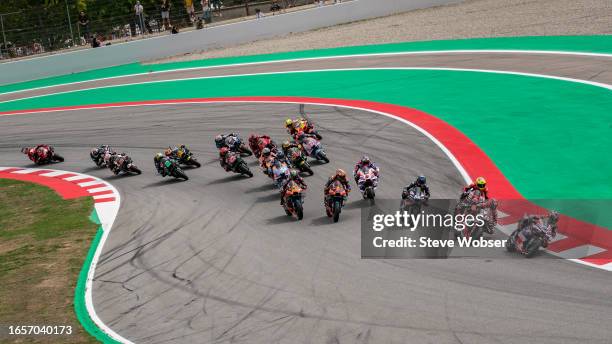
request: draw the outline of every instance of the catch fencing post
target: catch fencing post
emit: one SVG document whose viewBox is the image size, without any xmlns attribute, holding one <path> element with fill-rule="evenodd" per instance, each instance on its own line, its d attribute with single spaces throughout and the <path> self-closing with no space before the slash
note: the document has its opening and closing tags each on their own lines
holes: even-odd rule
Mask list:
<svg viewBox="0 0 612 344">
<path fill-rule="evenodd" d="M 77 45 L 75 43 L 73 31 L 71 23 L 70 14 L 68 4 L 68 0 L 65 0 L 66 11 L 67 15 L 70 32 L 72 42 L 72 46 L 73 46 Z"/>
</svg>

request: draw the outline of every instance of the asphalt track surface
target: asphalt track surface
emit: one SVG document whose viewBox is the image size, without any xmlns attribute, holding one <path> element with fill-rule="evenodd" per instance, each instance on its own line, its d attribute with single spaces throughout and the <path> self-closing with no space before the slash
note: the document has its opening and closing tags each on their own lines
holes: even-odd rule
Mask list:
<svg viewBox="0 0 612 344">
<path fill-rule="evenodd" d="M 464 183 L 458 172 L 439 148 L 417 131 L 399 121 L 367 112 L 339 108 L 306 106 L 306 110 L 321 129 L 332 164 L 314 166 L 315 175 L 306 179 L 309 186 L 303 222 L 288 219 L 279 204 L 278 194 L 254 164 L 254 158 L 247 158 L 256 176 L 250 180 L 223 172 L 215 158 L 213 138 L 217 133 L 230 131 L 270 133 L 278 141 L 286 136 L 281 124 L 286 116 L 297 112 L 297 105 L 235 104 L 203 104 L 74 111 L 0 117 L 2 166 L 30 166 L 16 148 L 32 142 L 52 142 L 67 159 L 54 167 L 100 176 L 114 184 L 122 194 L 122 206 L 95 274 L 93 295 L 96 312 L 107 325 L 132 342 L 259 343 L 609 343 L 612 336 L 612 285 L 609 273 L 558 259 L 524 259 L 499 252 L 499 257 L 438 260 L 360 260 L 360 210 L 369 205 L 353 192 L 338 224 L 332 224 L 324 214 L 321 203 L 323 181 L 337 166 L 348 170 L 364 151 L 381 166 L 382 180 L 376 197 L 398 199 L 403 185 L 420 173 L 427 174 L 435 198 L 453 198 Z M 545 73 L 536 66 L 540 63 L 547 73 L 609 83 L 609 60 L 574 56 L 555 57 L 566 62 L 541 61 L 542 56 L 525 55 L 508 70 Z M 153 171 L 152 156 L 164 146 L 181 143 L 188 144 L 203 164 L 203 168 L 187 170 L 190 180 L 182 182 L 158 176 Z M 89 148 L 107 142 L 130 154 L 145 173 L 136 177 L 113 177 L 108 170 L 97 170 L 88 157 Z M 295 63 L 290 69 L 328 68 L 323 60 Z M 483 69 L 506 68 L 486 65 L 476 54 L 461 60 Z M 201 71 L 225 73 L 225 67 Z M 275 70 L 280 64 L 268 64 L 265 71 Z M 178 77 L 172 73 L 159 74 L 167 78 Z M 190 71 L 188 76 L 199 76 L 200 71 Z M 395 57 L 400 62 L 414 57 Z M 391 66 L 398 66 L 397 61 L 386 61 Z M 123 84 L 138 78 L 123 78 Z M 57 87 L 43 92 L 58 92 Z"/>
</svg>

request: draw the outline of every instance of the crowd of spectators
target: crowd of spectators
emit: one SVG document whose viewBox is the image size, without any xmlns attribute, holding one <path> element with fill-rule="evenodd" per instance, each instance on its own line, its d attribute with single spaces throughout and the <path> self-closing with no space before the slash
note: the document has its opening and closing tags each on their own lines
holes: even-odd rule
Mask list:
<svg viewBox="0 0 612 344">
<path fill-rule="evenodd" d="M 85 11 L 79 11 L 76 25 L 75 42 L 68 38 L 64 43 L 65 48 L 76 45 L 88 45 L 95 48 L 105 45 L 111 45 L 110 41 L 143 35 L 165 32 L 177 34 L 180 27 L 190 26 L 200 29 L 212 22 L 214 17 L 223 18 L 223 10 L 235 11 L 229 15 L 229 19 L 235 17 L 235 12 L 240 11 L 240 7 L 225 8 L 222 0 L 182 0 L 184 8 L 173 8 L 171 0 L 158 0 L 159 4 L 153 9 L 145 9 L 141 2 L 137 0 L 133 7 L 132 21 L 126 20 L 128 23 L 110 26 L 104 25 L 102 31 L 95 32 L 101 25 L 95 22 L 92 24 L 88 15 Z M 298 1 L 300 6 L 308 2 L 295 0 L 273 0 L 268 3 L 270 7 L 262 7 L 262 3 L 244 4 L 247 15 L 250 7 L 250 14 L 254 14 L 257 19 L 264 18 L 264 10 L 269 10 L 272 15 L 282 12 L 286 9 L 295 6 Z M 45 52 L 45 45 L 35 41 L 28 45 L 15 46 L 12 42 L 7 42 L 6 46 L 0 42 L 0 58 L 7 58 L 31 55 Z M 342 0 L 310 0 L 309 3 L 321 6 L 327 3 L 338 3 Z"/>
</svg>

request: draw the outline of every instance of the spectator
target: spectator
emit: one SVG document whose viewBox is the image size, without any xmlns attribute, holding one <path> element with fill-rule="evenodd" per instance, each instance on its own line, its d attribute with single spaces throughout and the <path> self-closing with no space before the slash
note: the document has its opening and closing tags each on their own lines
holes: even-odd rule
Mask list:
<svg viewBox="0 0 612 344">
<path fill-rule="evenodd" d="M 144 21 L 144 9 L 140 2 L 141 1 L 137 1 L 134 7 L 135 15 L 135 20 L 141 32 L 141 34 L 145 34 Z"/>
<path fill-rule="evenodd" d="M 80 11 L 78 18 L 78 23 L 80 28 L 80 32 L 81 32 L 86 42 L 89 42 L 90 37 L 89 36 L 89 20 L 87 15 L 84 11 Z"/>
<path fill-rule="evenodd" d="M 161 10 L 162 24 L 164 28 L 164 30 L 170 30 L 171 25 L 170 20 L 170 13 L 169 15 L 171 5 L 169 1 L 170 0 L 162 0 L 161 6 Z"/>
<path fill-rule="evenodd" d="M 173 34 L 177 34 L 179 33 L 179 29 L 175 26 L 172 26 L 172 28 L 171 33 Z"/>
<path fill-rule="evenodd" d="M 100 43 L 95 35 L 94 35 L 92 39 L 91 44 L 92 48 L 96 48 L 100 47 Z"/>
<path fill-rule="evenodd" d="M 190 21 L 193 25 L 193 23 L 195 19 L 195 12 L 193 2 L 193 0 L 185 0 L 185 7 L 187 12 L 189 16 Z"/>
<path fill-rule="evenodd" d="M 201 0 L 202 12 L 202 19 L 206 24 L 210 24 L 211 22 L 211 9 L 209 4 L 209 0 Z"/>
<path fill-rule="evenodd" d="M 217 11 L 217 16 L 222 17 L 221 9 L 222 3 L 221 5 L 221 0 L 209 0 L 211 1 L 211 5 L 212 9 Z"/>
<path fill-rule="evenodd" d="M 318 7 L 321 7 L 325 5 L 325 0 L 318 0 Z"/>
<path fill-rule="evenodd" d="M 256 14 L 256 18 L 259 19 L 263 18 L 264 16 L 260 9 L 258 8 L 255 10 Z"/>
<path fill-rule="evenodd" d="M 281 11 L 281 6 L 279 5 L 277 0 L 273 0 L 271 6 L 270 10 L 272 11 L 273 15 L 277 14 L 275 13 Z"/>
</svg>

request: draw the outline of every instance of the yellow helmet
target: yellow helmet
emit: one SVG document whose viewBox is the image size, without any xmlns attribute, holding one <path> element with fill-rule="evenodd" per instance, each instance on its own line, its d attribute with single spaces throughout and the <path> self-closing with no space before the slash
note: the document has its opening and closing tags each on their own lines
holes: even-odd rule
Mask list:
<svg viewBox="0 0 612 344">
<path fill-rule="evenodd" d="M 475 182 L 477 186 L 480 190 L 483 190 L 486 186 L 486 180 L 482 177 L 478 177 Z"/>
<path fill-rule="evenodd" d="M 293 125 L 293 120 L 289 118 L 287 119 L 286 119 L 285 123 L 285 127 L 288 127 Z"/>
<path fill-rule="evenodd" d="M 283 149 L 287 149 L 290 145 L 290 142 L 287 140 L 283 142 L 282 147 Z"/>
</svg>

